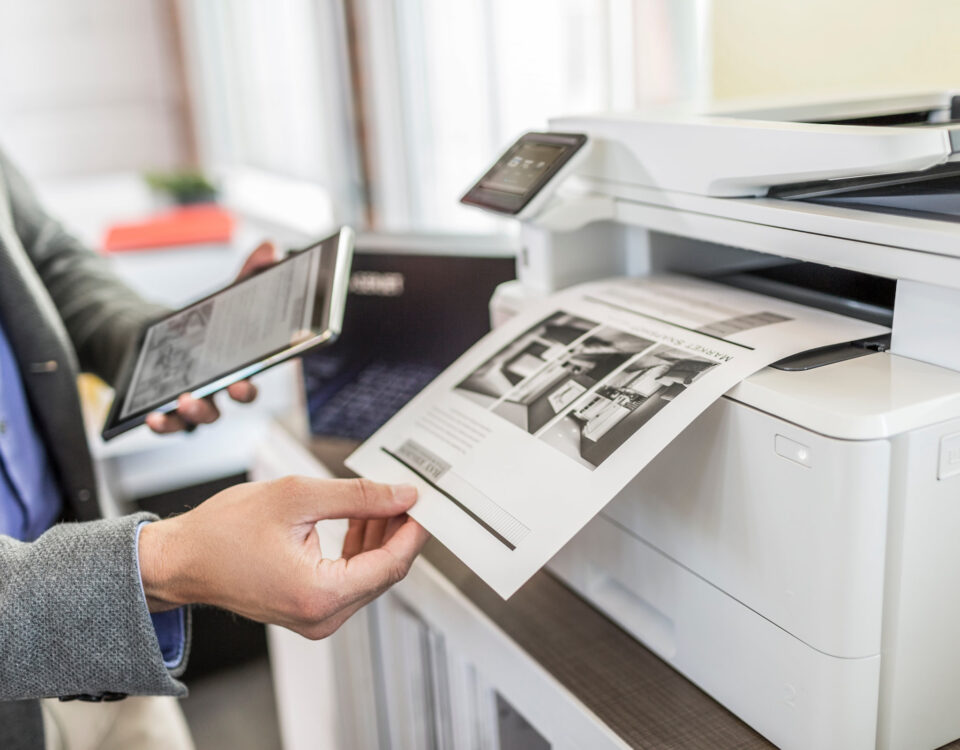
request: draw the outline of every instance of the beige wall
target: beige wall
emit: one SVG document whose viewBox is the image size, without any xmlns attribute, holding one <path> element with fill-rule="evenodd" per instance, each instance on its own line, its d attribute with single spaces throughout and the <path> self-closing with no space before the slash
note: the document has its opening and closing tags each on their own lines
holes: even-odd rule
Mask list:
<svg viewBox="0 0 960 750">
<path fill-rule="evenodd" d="M 803 95 L 928 88 L 960 88 L 960 0 L 714 0 L 712 7 L 712 92 L 714 99 Z"/>
<path fill-rule="evenodd" d="M 40 178 L 108 171 L 174 167 L 186 161 L 190 155 L 184 99 L 177 61 L 171 0 L 0 0 L 0 143 L 31 177 Z"/>
</svg>

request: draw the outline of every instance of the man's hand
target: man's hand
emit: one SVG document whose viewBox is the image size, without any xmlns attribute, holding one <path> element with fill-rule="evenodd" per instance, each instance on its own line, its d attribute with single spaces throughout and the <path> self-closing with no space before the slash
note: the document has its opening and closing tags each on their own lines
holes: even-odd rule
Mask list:
<svg viewBox="0 0 960 750">
<path fill-rule="evenodd" d="M 314 640 L 330 635 L 357 610 L 403 578 L 429 536 L 418 523 L 404 515 L 417 499 L 415 487 L 389 486 L 363 480 L 325 480 L 288 476 L 277 481 L 241 484 L 223 491 L 187 513 L 142 527 L 139 545 L 141 576 L 150 611 L 159 611 L 190 603 L 209 603 L 261 622 L 279 624 Z M 324 559 L 314 525 L 319 520 L 338 518 L 361 519 L 351 522 L 341 559 Z"/>
<path fill-rule="evenodd" d="M 196 425 L 212 423 L 218 419 L 220 414 L 212 396 L 202 399 L 196 399 L 187 394 L 183 394 L 179 397 L 176 412 L 165 414 L 154 412 L 147 416 L 146 423 L 154 432 L 162 434 L 175 432 L 190 428 Z M 276 247 L 270 242 L 263 242 L 247 258 L 237 277 L 239 281 L 275 263 L 277 259 Z M 242 403 L 252 402 L 256 398 L 257 388 L 250 381 L 246 380 L 229 385 L 226 390 L 233 400 Z"/>
</svg>

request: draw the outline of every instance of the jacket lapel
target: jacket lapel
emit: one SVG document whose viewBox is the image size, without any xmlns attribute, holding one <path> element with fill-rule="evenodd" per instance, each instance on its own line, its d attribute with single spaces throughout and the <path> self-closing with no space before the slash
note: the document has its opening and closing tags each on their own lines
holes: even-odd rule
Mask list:
<svg viewBox="0 0 960 750">
<path fill-rule="evenodd" d="M 88 448 L 76 383 L 78 369 L 76 355 L 55 306 L 15 232 L 8 201 L 0 174 L 0 321 L 15 353 L 37 427 L 44 441 L 64 496 L 65 509 L 81 521 L 98 517 L 95 475 Z"/>
</svg>

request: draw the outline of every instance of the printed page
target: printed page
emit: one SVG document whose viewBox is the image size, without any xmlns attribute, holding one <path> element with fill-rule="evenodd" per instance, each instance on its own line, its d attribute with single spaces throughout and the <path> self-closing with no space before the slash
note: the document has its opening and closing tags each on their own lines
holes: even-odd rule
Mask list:
<svg viewBox="0 0 960 750">
<path fill-rule="evenodd" d="M 727 390 L 764 366 L 801 351 L 886 333 L 880 326 L 695 279 L 667 276 L 591 283 L 563 291 L 539 303 L 482 339 L 367 441 L 346 462 L 353 471 L 379 481 L 414 483 L 421 495 L 410 514 L 506 599 L 541 567 L 678 434 Z"/>
<path fill-rule="evenodd" d="M 147 331 L 121 417 L 164 403 L 215 378 L 229 373 L 263 356 L 309 336 L 321 249 L 317 248 L 291 259 L 213 297 L 191 306 L 154 325 Z"/>
</svg>

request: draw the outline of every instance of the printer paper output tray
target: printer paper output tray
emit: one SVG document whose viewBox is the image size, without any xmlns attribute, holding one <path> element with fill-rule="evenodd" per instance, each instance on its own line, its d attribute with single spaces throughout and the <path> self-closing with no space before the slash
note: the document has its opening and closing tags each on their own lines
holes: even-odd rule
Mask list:
<svg viewBox="0 0 960 750">
<path fill-rule="evenodd" d="M 829 180 L 797 185 L 776 186 L 768 192 L 769 197 L 813 202 L 830 205 L 949 221 L 960 221 L 960 164 L 950 163 L 919 172 L 888 175 L 877 175 L 840 180 Z"/>
</svg>

